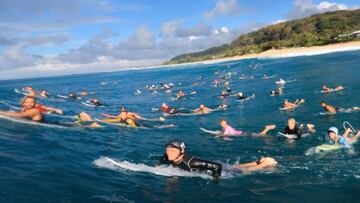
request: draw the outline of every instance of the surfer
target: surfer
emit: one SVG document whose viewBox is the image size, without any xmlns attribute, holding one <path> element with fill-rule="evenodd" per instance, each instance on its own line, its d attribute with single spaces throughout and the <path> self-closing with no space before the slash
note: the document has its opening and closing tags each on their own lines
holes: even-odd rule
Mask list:
<svg viewBox="0 0 360 203">
<path fill-rule="evenodd" d="M 178 100 L 184 98 L 185 97 L 185 93 L 181 90 L 176 94 L 176 99 Z"/>
<path fill-rule="evenodd" d="M 343 146 L 349 148 L 351 143 L 355 142 L 360 136 L 360 131 L 354 136 L 350 137 L 348 136 L 351 132 L 355 133 L 350 128 L 346 128 L 346 129 L 342 136 L 338 135 L 338 129 L 335 127 L 331 127 L 328 129 L 327 136 L 325 136 L 325 140 L 329 142 L 331 144 L 338 144 Z"/>
<path fill-rule="evenodd" d="M 23 88 L 25 89 L 24 90 L 28 93 L 28 96 L 36 97 L 38 95 L 36 91 L 34 90 L 32 86 L 27 86 Z"/>
<path fill-rule="evenodd" d="M 225 98 L 229 96 L 230 96 L 229 92 L 225 90 L 222 90 L 222 92 L 220 96 L 218 97 L 221 98 Z"/>
<path fill-rule="evenodd" d="M 80 113 L 74 117 L 76 121 L 75 122 L 76 125 L 88 127 L 95 128 L 102 127 L 102 126 L 95 122 L 93 120 L 90 115 L 84 112 L 82 112 Z"/>
<path fill-rule="evenodd" d="M 326 111 L 330 113 L 343 112 L 351 112 L 360 110 L 360 108 L 358 107 L 354 107 L 346 109 L 344 108 L 335 107 L 330 105 L 326 102 L 325 101 L 321 101 L 320 104 Z"/>
<path fill-rule="evenodd" d="M 42 97 L 47 97 L 45 98 L 49 97 L 49 95 L 48 91 L 44 90 L 42 90 L 39 95 Z"/>
<path fill-rule="evenodd" d="M 73 99 L 82 99 L 75 94 L 76 93 L 71 92 L 68 94 L 68 98 Z"/>
<path fill-rule="evenodd" d="M 125 107 L 121 107 L 120 109 L 120 113 L 116 116 L 104 113 L 102 113 L 103 116 L 108 118 L 102 120 L 103 122 L 112 123 L 122 123 L 133 127 L 137 127 L 139 126 L 136 122 L 135 120 L 137 119 L 141 119 L 141 115 L 140 117 L 137 113 L 128 112 Z"/>
<path fill-rule="evenodd" d="M 30 119 L 34 121 L 41 122 L 43 118 L 41 111 L 35 107 L 36 103 L 36 101 L 35 97 L 31 96 L 25 96 L 21 101 L 22 108 L 20 112 L 6 112 L 0 111 L 0 115 L 2 115 L 17 118 L 26 118 Z"/>
<path fill-rule="evenodd" d="M 219 105 L 216 109 L 211 109 L 207 107 L 203 104 L 202 103 L 199 107 L 199 108 L 193 110 L 191 114 L 207 114 L 220 109 L 224 109 L 228 106 L 224 104 Z"/>
<path fill-rule="evenodd" d="M 213 86 L 216 87 L 218 87 L 220 85 L 220 81 L 216 79 L 213 81 Z"/>
<path fill-rule="evenodd" d="M 302 124 L 298 127 L 297 125 L 296 127 L 296 120 L 294 118 L 290 118 L 289 120 L 288 118 L 288 123 L 284 130 L 284 134 L 289 135 L 293 135 L 295 136 L 290 138 L 298 139 L 301 138 L 302 135 L 306 133 L 313 133 L 317 130 L 315 130 L 315 126 L 312 124 L 307 124 L 307 129 L 305 133 L 305 130 L 302 128 L 304 128 Z"/>
<path fill-rule="evenodd" d="M 241 172 L 250 172 L 264 169 L 264 168 L 276 166 L 277 162 L 273 158 L 267 157 L 262 158 L 255 162 L 246 163 L 242 164 L 229 165 L 201 159 L 187 154 L 186 151 L 185 143 L 180 140 L 174 139 L 176 140 L 172 140 L 165 145 L 165 153 L 160 160 L 159 164 L 169 164 L 174 167 L 179 168 L 186 171 L 194 172 L 198 172 L 208 174 L 218 179 L 221 175 L 222 171 Z"/>
<path fill-rule="evenodd" d="M 336 91 L 339 91 L 344 89 L 344 87 L 340 85 L 340 86 L 335 87 L 337 88 L 330 88 L 325 85 L 323 85 L 322 88 L 322 92 L 324 93 L 328 93 Z"/>
<path fill-rule="evenodd" d="M 78 93 L 83 96 L 88 96 L 90 93 L 87 91 L 82 91 Z"/>
<path fill-rule="evenodd" d="M 243 132 L 238 130 L 236 130 L 230 126 L 226 120 L 225 119 L 221 119 L 219 122 L 219 123 L 222 128 L 222 132 L 217 136 L 238 136 L 242 135 Z"/>
<path fill-rule="evenodd" d="M 91 98 L 89 101 L 89 103 L 93 104 L 95 107 L 103 106 L 104 105 L 100 103 L 100 101 L 96 98 Z"/>
<path fill-rule="evenodd" d="M 297 107 L 301 104 L 305 102 L 305 100 L 303 99 L 297 99 L 293 102 L 289 102 L 286 98 L 283 103 L 283 109 L 293 109 Z"/>
</svg>

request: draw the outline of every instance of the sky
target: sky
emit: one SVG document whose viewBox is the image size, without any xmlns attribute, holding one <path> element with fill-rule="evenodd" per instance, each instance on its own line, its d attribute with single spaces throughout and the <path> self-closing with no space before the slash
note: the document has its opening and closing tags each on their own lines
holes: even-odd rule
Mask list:
<svg viewBox="0 0 360 203">
<path fill-rule="evenodd" d="M 230 42 L 242 34 L 257 30 L 262 27 L 279 22 L 306 17 L 316 13 L 321 13 L 330 11 L 360 8 L 360 2 L 356 0 L 332 0 L 326 1 L 308 0 L 162 0 L 29 0 L 0 0 L 0 80 L 98 72 L 116 71 L 138 67 L 145 67 L 159 65 L 173 57 L 181 54 L 198 51 Z"/>
</svg>

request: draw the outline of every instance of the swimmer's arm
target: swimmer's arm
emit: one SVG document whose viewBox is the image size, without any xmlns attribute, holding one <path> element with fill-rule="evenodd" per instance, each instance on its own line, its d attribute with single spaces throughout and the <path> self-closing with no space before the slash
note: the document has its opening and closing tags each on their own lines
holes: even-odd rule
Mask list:
<svg viewBox="0 0 360 203">
<path fill-rule="evenodd" d="M 63 114 L 63 111 L 59 109 L 54 108 L 45 106 L 41 106 L 46 110 L 49 111 L 53 111 L 59 113 L 59 114 Z"/>
<path fill-rule="evenodd" d="M 142 118 L 138 113 L 128 112 L 128 116 L 134 119 L 142 119 Z"/>
<path fill-rule="evenodd" d="M 348 138 L 348 135 L 353 131 L 349 128 L 347 128 L 343 134 L 342 137 L 350 139 L 352 138 Z"/>
<path fill-rule="evenodd" d="M 206 160 L 202 160 L 197 158 L 193 158 L 190 162 L 189 165 L 191 168 L 195 168 L 201 170 L 199 171 L 204 171 L 208 170 L 211 171 L 213 177 L 217 178 L 221 176 L 222 166 L 221 164 Z"/>
<path fill-rule="evenodd" d="M 261 135 L 267 135 L 268 132 L 276 128 L 276 125 L 266 125 L 264 129 L 258 134 Z"/>
<path fill-rule="evenodd" d="M 101 113 L 101 115 L 105 116 L 103 117 L 114 118 L 118 118 L 118 116 L 111 115 L 106 113 Z"/>
</svg>

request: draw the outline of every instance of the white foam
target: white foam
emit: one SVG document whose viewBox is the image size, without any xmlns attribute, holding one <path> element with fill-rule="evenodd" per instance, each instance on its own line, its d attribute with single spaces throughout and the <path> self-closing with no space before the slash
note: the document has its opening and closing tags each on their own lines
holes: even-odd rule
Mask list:
<svg viewBox="0 0 360 203">
<path fill-rule="evenodd" d="M 213 178 L 211 176 L 203 174 L 190 172 L 186 171 L 170 166 L 160 165 L 162 166 L 149 166 L 144 164 L 138 163 L 132 163 L 128 161 L 116 161 L 110 158 L 106 157 L 100 157 L 100 158 L 93 161 L 93 164 L 101 168 L 104 168 L 119 171 L 124 171 L 128 170 L 129 171 L 150 173 L 163 176 L 172 177 L 170 176 L 192 177 L 199 177 L 207 179 Z"/>
</svg>

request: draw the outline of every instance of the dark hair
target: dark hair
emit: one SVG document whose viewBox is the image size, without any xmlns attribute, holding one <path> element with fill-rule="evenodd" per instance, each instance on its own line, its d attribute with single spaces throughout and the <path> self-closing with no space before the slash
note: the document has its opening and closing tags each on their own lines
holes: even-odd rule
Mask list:
<svg viewBox="0 0 360 203">
<path fill-rule="evenodd" d="M 320 104 L 328 104 L 324 101 L 321 101 Z"/>
</svg>

